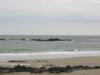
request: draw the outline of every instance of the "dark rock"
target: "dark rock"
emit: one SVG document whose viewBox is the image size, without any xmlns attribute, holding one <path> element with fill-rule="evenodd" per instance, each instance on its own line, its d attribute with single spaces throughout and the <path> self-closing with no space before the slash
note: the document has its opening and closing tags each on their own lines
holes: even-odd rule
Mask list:
<svg viewBox="0 0 100 75">
<path fill-rule="evenodd" d="M 8 39 L 1 38 L 0 40 L 3 41 L 4 41 Z"/>
<path fill-rule="evenodd" d="M 0 67 L 0 74 L 5 73 L 18 72 L 28 72 L 37 74 L 46 72 L 51 73 L 58 73 L 56 74 L 63 73 L 68 73 L 79 70 L 87 70 L 96 69 L 100 69 L 100 66 L 96 66 L 92 67 L 79 65 L 80 66 L 73 66 L 73 67 L 69 65 L 64 67 L 51 66 L 47 68 L 44 66 L 43 66 L 39 68 L 35 68 L 23 66 L 18 65 L 13 68 L 5 67 Z"/>
</svg>

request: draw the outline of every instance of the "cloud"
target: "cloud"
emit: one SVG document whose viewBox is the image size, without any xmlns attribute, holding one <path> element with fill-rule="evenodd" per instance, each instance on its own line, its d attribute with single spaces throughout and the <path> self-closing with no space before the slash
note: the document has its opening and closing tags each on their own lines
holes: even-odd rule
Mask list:
<svg viewBox="0 0 100 75">
<path fill-rule="evenodd" d="M 100 33 L 99 27 L 100 29 L 99 23 L 100 25 L 100 0 L 0 0 L 0 34 L 14 34 L 18 33 L 22 34 L 33 34 L 31 33 L 40 34 L 100 34 L 99 31 Z"/>
<path fill-rule="evenodd" d="M 24 15 L 58 15 L 56 16 L 60 15 L 64 15 L 62 16 L 67 15 L 89 15 L 100 16 L 100 1 L 98 0 L 0 0 L 0 9 L 1 15 L 21 15 L 19 14 Z"/>
</svg>

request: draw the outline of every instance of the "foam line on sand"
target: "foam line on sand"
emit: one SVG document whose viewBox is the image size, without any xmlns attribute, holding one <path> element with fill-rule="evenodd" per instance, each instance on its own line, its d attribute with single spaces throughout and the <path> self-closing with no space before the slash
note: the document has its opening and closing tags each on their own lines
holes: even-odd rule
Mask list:
<svg viewBox="0 0 100 75">
<path fill-rule="evenodd" d="M 6 53 L 0 54 L 0 61 L 11 60 L 25 60 L 38 59 L 51 59 L 64 58 L 68 58 L 81 57 L 94 56 L 100 56 L 100 51 L 80 51 L 74 52 L 75 51 L 71 52 L 46 52 L 42 53 L 44 52 L 40 53 Z"/>
</svg>

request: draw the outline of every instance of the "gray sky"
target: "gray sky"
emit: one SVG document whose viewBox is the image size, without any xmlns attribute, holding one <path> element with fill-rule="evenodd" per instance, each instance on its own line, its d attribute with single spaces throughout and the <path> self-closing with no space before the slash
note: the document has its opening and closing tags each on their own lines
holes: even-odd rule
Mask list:
<svg viewBox="0 0 100 75">
<path fill-rule="evenodd" d="M 100 35 L 100 0 L 0 0 L 0 34 L 29 34 L 40 35 L 40 34 L 44 35 L 48 34 L 49 35 L 85 35 Z"/>
</svg>

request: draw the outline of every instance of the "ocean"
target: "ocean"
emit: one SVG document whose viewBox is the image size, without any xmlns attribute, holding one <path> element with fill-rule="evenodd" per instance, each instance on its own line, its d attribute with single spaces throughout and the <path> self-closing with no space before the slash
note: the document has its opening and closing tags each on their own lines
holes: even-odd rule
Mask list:
<svg viewBox="0 0 100 75">
<path fill-rule="evenodd" d="M 47 35 L 49 36 L 45 35 L 0 35 L 0 54 L 9 53 L 34 53 L 49 52 L 60 52 L 75 51 L 99 51 L 100 49 L 100 36 L 61 36 Z M 67 41 L 36 41 L 30 39 L 41 39 L 46 40 L 44 39 L 49 39 L 51 38 L 57 38 L 65 40 L 67 39 Z M 19 40 L 21 39 L 25 38 L 24 39 L 26 40 Z"/>
</svg>

